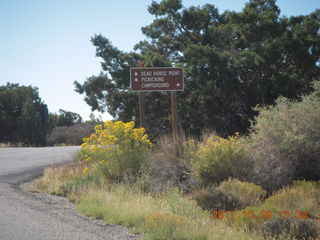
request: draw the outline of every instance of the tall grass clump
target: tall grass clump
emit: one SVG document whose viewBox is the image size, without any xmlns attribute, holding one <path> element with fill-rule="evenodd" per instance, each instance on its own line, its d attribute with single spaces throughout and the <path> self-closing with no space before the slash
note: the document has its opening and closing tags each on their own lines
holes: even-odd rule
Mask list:
<svg viewBox="0 0 320 240">
<path fill-rule="evenodd" d="M 232 228 L 218 220 L 215 222 L 204 219 L 197 221 L 181 216 L 174 214 L 152 214 L 142 223 L 139 229 L 144 232 L 147 239 L 165 239 L 188 240 L 218 240 L 222 239 L 227 240 L 232 240 L 236 239 L 241 240 L 262 240 L 263 238 L 257 234 L 252 232 L 252 233 L 240 229 Z"/>
<path fill-rule="evenodd" d="M 247 148 L 244 140 L 237 135 L 225 139 L 214 135 L 210 135 L 200 143 L 191 160 L 192 167 L 195 175 L 199 182 L 205 186 L 212 184 L 217 184 L 229 178 L 245 179 L 251 171 L 252 165 L 247 153 Z"/>
<path fill-rule="evenodd" d="M 138 225 L 143 222 L 146 217 L 154 212 L 168 212 L 168 207 L 164 201 L 159 201 L 151 196 L 129 188 L 119 185 L 108 189 L 94 188 L 83 194 L 80 199 L 78 206 L 78 209 L 84 214 L 104 219 L 105 223 L 115 223 L 133 227 Z"/>
<path fill-rule="evenodd" d="M 290 184 L 295 180 L 308 180 L 315 181 L 320 180 L 320 160 L 319 156 L 320 152 L 320 82 L 314 83 L 314 92 L 307 96 L 301 97 L 301 102 L 294 102 L 282 97 L 277 100 L 275 106 L 257 108 L 259 114 L 255 119 L 250 138 L 251 139 L 250 150 L 253 159 L 255 163 L 254 172 L 254 181 L 270 192 L 274 191 L 282 187 Z"/>
<path fill-rule="evenodd" d="M 90 185 L 99 186 L 105 184 L 103 178 L 95 172 L 89 171 L 86 164 L 76 162 L 78 163 L 69 163 L 62 166 L 52 167 L 45 169 L 43 176 L 37 181 L 35 190 L 51 194 L 65 196 L 72 200 L 78 195 L 79 195 L 83 188 Z"/>
<path fill-rule="evenodd" d="M 126 123 L 119 121 L 115 122 L 111 121 L 107 121 L 102 125 L 97 125 L 95 128 L 95 133 L 89 137 L 83 139 L 82 149 L 81 151 L 84 157 L 84 161 L 93 167 L 99 169 L 102 174 L 108 179 L 112 181 L 120 181 L 129 176 L 135 176 L 139 174 L 141 168 L 145 163 L 147 159 L 149 151 L 153 144 L 149 140 L 144 128 L 134 128 L 135 122 L 130 122 Z"/>
</svg>

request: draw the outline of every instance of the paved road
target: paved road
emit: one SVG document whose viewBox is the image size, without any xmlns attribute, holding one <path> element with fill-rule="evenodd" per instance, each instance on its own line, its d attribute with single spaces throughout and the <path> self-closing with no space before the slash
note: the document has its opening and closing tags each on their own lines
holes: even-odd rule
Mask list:
<svg viewBox="0 0 320 240">
<path fill-rule="evenodd" d="M 33 240 L 82 239 L 94 240 L 99 239 L 138 239 L 138 236 L 131 235 L 128 229 L 124 227 L 116 225 L 106 225 L 100 220 L 95 219 L 83 216 L 76 212 L 73 204 L 69 203 L 65 198 L 32 193 L 23 191 L 20 186 L 24 182 L 31 180 L 40 174 L 45 167 L 56 164 L 72 160 L 73 155 L 80 148 L 76 147 L 49 147 L 47 148 L 0 148 L 0 240 Z"/>
</svg>

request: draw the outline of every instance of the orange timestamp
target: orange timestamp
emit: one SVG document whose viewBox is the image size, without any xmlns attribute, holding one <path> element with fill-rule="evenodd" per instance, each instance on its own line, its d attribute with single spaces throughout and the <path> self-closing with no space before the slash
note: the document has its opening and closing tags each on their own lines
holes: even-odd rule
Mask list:
<svg viewBox="0 0 320 240">
<path fill-rule="evenodd" d="M 256 211 L 251 210 L 235 211 L 224 211 L 214 210 L 210 212 L 210 218 L 213 219 L 247 219 L 252 220 L 257 219 L 266 220 L 274 218 L 278 218 L 287 219 L 291 218 L 298 219 L 307 219 L 308 215 L 306 210 L 302 211 L 303 210 L 292 211 L 286 210 L 274 212 L 275 211 L 265 210 Z"/>
</svg>

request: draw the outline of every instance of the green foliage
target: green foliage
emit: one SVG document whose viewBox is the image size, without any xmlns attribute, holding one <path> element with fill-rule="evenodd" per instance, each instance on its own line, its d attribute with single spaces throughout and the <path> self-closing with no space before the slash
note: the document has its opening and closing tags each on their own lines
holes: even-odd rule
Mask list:
<svg viewBox="0 0 320 240">
<path fill-rule="evenodd" d="M 71 126 L 77 123 L 81 123 L 82 121 L 82 119 L 80 115 L 76 113 L 70 111 L 66 111 L 62 109 L 59 109 L 58 120 L 57 122 L 57 126 Z"/>
<path fill-rule="evenodd" d="M 319 218 L 320 205 L 319 202 L 320 197 L 319 194 L 320 190 L 318 182 L 296 181 L 293 186 L 284 188 L 275 193 L 268 198 L 261 204 L 257 206 L 250 206 L 234 212 L 234 217 L 227 220 L 228 221 L 236 226 L 252 229 L 266 231 L 268 236 L 273 235 L 287 235 L 281 237 L 289 239 L 288 234 L 294 237 L 301 236 L 306 226 L 306 232 L 308 232 L 309 227 L 313 229 Z"/>
<path fill-rule="evenodd" d="M 58 122 L 59 118 L 59 115 L 56 113 L 49 113 L 48 118 L 48 133 L 50 134 L 55 127 L 57 127 Z"/>
<path fill-rule="evenodd" d="M 255 119 L 250 138 L 251 142 L 250 147 L 255 164 L 254 181 L 270 192 L 290 184 L 294 180 L 302 179 L 309 180 L 320 180 L 320 160 L 319 156 L 320 150 L 320 83 L 315 81 L 314 88 L 315 90 L 309 95 L 301 97 L 301 102 L 294 102 L 284 98 L 279 98 L 275 106 L 258 108 L 259 114 Z"/>
<path fill-rule="evenodd" d="M 228 180 L 223 182 L 219 185 L 218 189 L 222 190 L 224 193 L 228 193 L 239 198 L 242 203 L 243 206 L 260 205 L 265 197 L 267 193 L 267 192 L 260 187 L 252 183 L 239 181 L 238 179 L 230 179 Z"/>
<path fill-rule="evenodd" d="M 80 115 L 76 113 L 70 111 L 66 111 L 60 108 L 58 113 L 49 113 L 49 118 L 48 123 L 49 127 L 48 128 L 50 134 L 55 127 L 60 127 L 64 126 L 68 127 L 78 123 L 82 123 L 82 119 Z"/>
<path fill-rule="evenodd" d="M 178 111 L 184 117 L 180 119 L 179 126 L 191 133 L 199 136 L 203 129 L 214 129 L 223 137 L 239 132 L 246 132 L 256 112 L 252 108 L 259 104 L 268 105 L 273 104 L 280 95 L 292 99 L 297 99 L 300 95 L 311 91 L 311 82 L 320 75 L 319 60 L 320 51 L 319 44 L 319 9 L 306 16 L 281 17 L 279 8 L 274 0 L 262 1 L 249 1 L 241 12 L 228 12 L 220 13 L 214 5 L 208 4 L 203 6 L 184 8 L 180 0 L 164 0 L 159 3 L 153 0 L 148 10 L 156 18 L 141 30 L 147 39 L 136 44 L 134 52 L 123 52 L 118 49 L 106 38 L 100 35 L 94 36 L 91 41 L 96 48 L 96 56 L 102 58 L 102 74 L 88 78 L 84 83 L 74 82 L 77 93 L 85 95 L 86 102 L 91 106 L 92 110 L 107 111 L 116 119 L 124 121 L 139 120 L 138 96 L 129 90 L 129 68 L 138 66 L 142 61 L 147 66 L 180 66 L 184 68 L 185 80 L 185 91 L 178 94 Z M 146 129 L 157 137 L 170 129 L 169 114 L 169 98 L 167 92 L 146 93 Z"/>
<path fill-rule="evenodd" d="M 226 211 L 230 211 L 243 208 L 243 205 L 239 197 L 232 194 L 219 189 L 219 188 L 210 187 L 210 188 L 205 189 L 196 191 L 194 195 L 194 198 L 198 204 L 202 209 L 209 210 Z"/>
<path fill-rule="evenodd" d="M 0 87 L 0 142 L 22 143 L 26 145 L 33 145 L 37 146 L 46 144 L 46 135 L 48 124 L 48 110 L 46 105 L 44 104 L 39 96 L 37 87 L 27 86 L 19 86 L 19 84 L 14 84 L 6 83 L 8 84 Z"/>
<path fill-rule="evenodd" d="M 229 178 L 229 177 L 242 179 L 247 176 L 250 172 L 252 167 L 250 159 L 248 157 L 246 146 L 243 139 L 239 138 L 238 136 L 230 137 L 226 139 L 213 135 L 211 135 L 205 139 L 201 144 L 200 142 L 198 149 L 195 153 L 191 161 L 192 167 L 196 176 L 200 182 L 206 186 L 212 184 L 216 184 L 221 182 Z"/>
<path fill-rule="evenodd" d="M 293 186 L 281 189 L 265 201 L 266 204 L 269 204 L 281 209 L 289 211 L 291 215 L 296 215 L 300 212 L 306 211 L 308 217 L 316 218 L 316 219 L 320 218 L 320 182 L 296 181 L 293 184 Z"/>
<path fill-rule="evenodd" d="M 248 182 L 242 182 L 236 179 L 229 179 L 229 180 L 222 182 L 219 186 L 215 187 L 212 186 L 208 188 L 199 190 L 195 192 L 194 198 L 202 209 L 213 210 L 221 211 L 225 210 L 229 211 L 244 208 L 250 206 L 256 205 L 260 205 L 266 193 L 261 187 Z"/>
</svg>

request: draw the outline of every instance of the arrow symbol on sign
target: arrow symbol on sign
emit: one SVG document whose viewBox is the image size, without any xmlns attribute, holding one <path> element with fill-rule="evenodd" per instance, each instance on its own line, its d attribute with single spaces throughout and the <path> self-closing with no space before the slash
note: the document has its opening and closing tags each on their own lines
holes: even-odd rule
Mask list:
<svg viewBox="0 0 320 240">
<path fill-rule="evenodd" d="M 137 72 L 134 73 L 136 77 L 138 74 Z"/>
<path fill-rule="evenodd" d="M 138 78 L 135 78 L 135 82 L 138 82 Z"/>
</svg>

